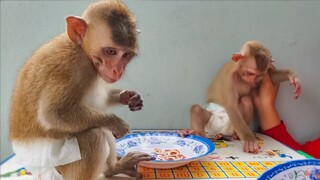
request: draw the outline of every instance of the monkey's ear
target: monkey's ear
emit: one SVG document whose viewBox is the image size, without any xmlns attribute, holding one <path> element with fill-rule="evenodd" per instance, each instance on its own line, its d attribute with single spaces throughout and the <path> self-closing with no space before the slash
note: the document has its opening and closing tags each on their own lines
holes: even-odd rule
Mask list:
<svg viewBox="0 0 320 180">
<path fill-rule="evenodd" d="M 240 53 L 235 53 L 233 54 L 231 59 L 235 62 L 237 62 L 242 58 L 245 56 Z"/>
<path fill-rule="evenodd" d="M 67 26 L 67 33 L 70 39 L 75 43 L 79 45 L 81 44 L 86 31 L 87 25 L 87 24 L 84 19 L 80 18 L 82 17 L 72 16 L 70 16 L 66 18 Z"/>
</svg>

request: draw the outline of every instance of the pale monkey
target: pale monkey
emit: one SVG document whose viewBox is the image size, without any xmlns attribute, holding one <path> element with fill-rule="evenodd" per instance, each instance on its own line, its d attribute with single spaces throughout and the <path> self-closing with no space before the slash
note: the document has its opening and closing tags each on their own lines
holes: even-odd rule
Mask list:
<svg viewBox="0 0 320 180">
<path fill-rule="evenodd" d="M 258 143 L 253 133 L 248 125 L 252 119 L 254 107 L 252 103 L 251 94 L 253 89 L 258 88 L 264 75 L 269 73 L 274 84 L 289 80 L 291 84 L 295 86 L 294 97 L 296 98 L 300 95 L 301 91 L 300 81 L 291 70 L 276 70 L 272 64 L 272 56 L 269 50 L 258 41 L 248 41 L 242 46 L 240 53 L 233 54 L 232 61 L 226 63 L 217 74 L 211 84 L 208 91 L 207 101 L 209 105 L 207 109 L 202 108 L 200 105 L 196 104 L 191 107 L 190 112 L 190 122 L 191 130 L 180 130 L 178 131 L 180 135 L 184 136 L 188 134 L 197 134 L 206 137 L 211 134 L 216 138 L 227 137 L 240 138 L 244 144 L 243 148 L 245 152 L 258 153 L 259 149 Z"/>
<path fill-rule="evenodd" d="M 42 46 L 29 58 L 22 68 L 17 78 L 13 94 L 10 118 L 10 137 L 16 155 L 33 174 L 35 178 L 44 179 L 81 179 L 85 180 L 96 179 L 102 172 L 108 177 L 119 173 L 123 173 L 141 179 L 141 174 L 136 171 L 135 166 L 140 161 L 153 159 L 146 153 L 130 153 L 118 161 L 116 156 L 115 139 L 121 137 L 129 131 L 129 127 L 127 123 L 116 115 L 106 111 L 111 104 L 119 104 L 128 105 L 129 109 L 133 111 L 142 109 L 143 102 L 139 94 L 134 91 L 115 89 L 111 85 L 122 77 L 127 65 L 137 53 L 138 45 L 137 38 L 138 34 L 135 18 L 123 2 L 116 0 L 106 0 L 93 3 L 85 10 L 81 17 L 73 16 L 66 17 L 67 32 L 59 35 Z"/>
</svg>

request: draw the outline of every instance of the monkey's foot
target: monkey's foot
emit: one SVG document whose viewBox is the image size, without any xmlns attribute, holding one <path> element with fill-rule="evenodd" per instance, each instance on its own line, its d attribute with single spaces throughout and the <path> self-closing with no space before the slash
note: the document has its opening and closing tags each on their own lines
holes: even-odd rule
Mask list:
<svg viewBox="0 0 320 180">
<path fill-rule="evenodd" d="M 143 177 L 141 173 L 137 172 L 137 171 L 134 167 L 133 169 L 127 170 L 125 170 L 124 174 L 129 175 L 127 176 L 135 177 L 137 179 L 141 179 Z"/>
<path fill-rule="evenodd" d="M 223 134 L 221 133 L 217 133 L 219 134 L 214 135 L 214 139 L 217 140 L 219 140 L 223 138 Z"/>
<path fill-rule="evenodd" d="M 116 172 L 108 170 L 103 173 L 105 177 L 109 178 L 113 176 L 114 175 L 121 173 L 125 174 L 131 177 L 133 177 L 137 179 L 141 179 L 143 177 L 141 173 L 137 172 L 136 168 L 129 168 L 131 169 L 127 169 L 122 172 Z"/>
</svg>

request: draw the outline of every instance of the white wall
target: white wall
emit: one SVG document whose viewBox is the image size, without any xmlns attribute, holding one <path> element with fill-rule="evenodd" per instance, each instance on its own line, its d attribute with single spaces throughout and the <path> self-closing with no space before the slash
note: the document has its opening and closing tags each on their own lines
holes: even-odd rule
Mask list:
<svg viewBox="0 0 320 180">
<path fill-rule="evenodd" d="M 127 120 L 133 129 L 176 129 L 189 127 L 189 108 L 194 103 L 205 104 L 205 97 L 208 85 L 221 65 L 230 59 L 230 55 L 238 50 L 245 41 L 255 39 L 264 43 L 273 52 L 277 67 L 294 69 L 301 79 L 303 88 L 301 97 L 297 100 L 293 99 L 293 88 L 287 83 L 282 85 L 277 103 L 281 115 L 295 138 L 300 142 L 319 136 L 320 128 L 319 124 L 320 120 L 320 87 L 319 83 L 320 75 L 320 22 L 320 1 L 159 1 L 126 0 L 127 5 L 137 15 L 139 30 L 141 28 L 139 56 L 129 65 L 125 78 L 119 83 L 119 87 L 137 90 L 143 95 L 145 104 L 144 109 L 139 112 L 130 112 L 125 108 L 116 109 L 117 114 Z M 1 161 L 12 153 L 11 146 L 8 140 L 8 118 L 11 94 L 17 73 L 27 57 L 42 44 L 65 29 L 65 17 L 69 15 L 79 15 L 91 1 L 1 1 Z"/>
</svg>

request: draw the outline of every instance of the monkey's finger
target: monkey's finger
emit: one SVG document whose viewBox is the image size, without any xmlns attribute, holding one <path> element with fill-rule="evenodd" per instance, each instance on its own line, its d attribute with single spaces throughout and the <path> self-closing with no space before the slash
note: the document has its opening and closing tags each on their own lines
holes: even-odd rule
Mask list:
<svg viewBox="0 0 320 180">
<path fill-rule="evenodd" d="M 131 111 L 137 111 L 142 109 L 142 106 L 137 106 L 139 107 L 132 107 L 128 109 Z"/>
<path fill-rule="evenodd" d="M 137 179 L 141 179 L 142 178 L 142 174 L 138 172 L 135 170 L 125 170 L 124 173 L 125 174 L 131 177 L 135 177 Z"/>
<path fill-rule="evenodd" d="M 235 140 L 240 140 L 240 139 L 236 132 L 234 131 L 233 130 L 232 138 Z"/>
<path fill-rule="evenodd" d="M 128 103 L 130 105 L 136 105 L 143 104 L 143 99 L 139 97 L 137 98 L 130 98 L 130 99 Z"/>
<path fill-rule="evenodd" d="M 132 158 L 128 157 L 129 158 L 128 162 L 129 160 L 128 164 L 133 165 L 134 165 L 142 161 L 148 161 L 156 159 L 154 158 L 156 157 L 151 157 L 153 156 L 146 154 L 148 155 L 142 155 L 136 154 L 132 156 L 130 157 Z"/>
<path fill-rule="evenodd" d="M 244 151 L 248 153 L 256 153 L 254 154 L 258 153 L 258 147 L 256 150 L 255 147 L 254 142 L 251 142 L 247 141 L 249 142 L 245 142 L 244 147 Z"/>
<path fill-rule="evenodd" d="M 248 149 L 249 153 L 252 153 L 254 150 L 253 145 L 250 141 L 250 143 L 248 143 Z"/>
<path fill-rule="evenodd" d="M 138 152 L 137 154 L 136 152 L 136 158 L 144 160 L 150 160 L 154 159 L 154 157 L 147 153 Z"/>
<path fill-rule="evenodd" d="M 125 93 L 130 97 L 135 96 L 133 95 L 138 94 L 134 91 L 126 90 Z"/>
<path fill-rule="evenodd" d="M 187 131 L 188 134 L 197 135 L 196 131 L 192 129 L 188 130 Z"/>
<path fill-rule="evenodd" d="M 253 153 L 256 154 L 258 153 L 260 148 L 257 142 L 256 141 L 253 145 Z"/>
<path fill-rule="evenodd" d="M 292 85 L 296 88 L 297 86 L 296 81 L 293 81 Z"/>
<path fill-rule="evenodd" d="M 185 135 L 184 130 L 177 130 L 177 132 L 181 137 L 185 137 Z"/>
<path fill-rule="evenodd" d="M 152 157 L 150 154 L 138 151 L 133 151 L 127 154 L 127 155 L 132 157 L 132 158 L 147 157 Z"/>
<path fill-rule="evenodd" d="M 178 133 L 183 137 L 185 137 L 190 134 L 195 134 L 195 131 L 184 129 L 183 130 L 179 130 Z"/>
<path fill-rule="evenodd" d="M 130 100 L 134 100 L 133 101 L 141 99 L 142 101 L 140 94 L 136 93 L 134 94 L 132 94 L 131 98 L 130 96 Z"/>
<path fill-rule="evenodd" d="M 258 154 L 256 153 L 258 153 L 260 148 L 258 143 L 255 141 L 251 142 L 250 143 L 250 153 Z"/>
<path fill-rule="evenodd" d="M 247 153 L 251 152 L 249 150 L 249 146 L 248 142 L 245 142 L 243 148 L 244 152 L 249 152 Z"/>
<path fill-rule="evenodd" d="M 142 161 L 146 161 L 155 160 L 155 157 L 153 157 L 149 155 L 150 156 L 147 156 L 139 157 L 137 161 L 139 162 Z"/>
<path fill-rule="evenodd" d="M 254 146 L 252 142 L 249 142 L 248 145 L 248 149 L 249 153 L 253 153 L 254 151 Z"/>
<path fill-rule="evenodd" d="M 294 92 L 294 98 L 297 99 L 299 97 L 300 93 L 298 92 Z"/>
<path fill-rule="evenodd" d="M 130 107 L 128 108 L 134 108 L 143 107 L 143 104 L 141 103 L 131 103 L 127 105 Z"/>
<path fill-rule="evenodd" d="M 143 101 L 142 100 L 139 100 L 135 101 L 129 101 L 128 105 L 130 106 L 128 107 L 133 106 L 139 106 L 143 104 Z"/>
<path fill-rule="evenodd" d="M 297 99 L 299 96 L 301 92 L 301 87 L 300 83 L 297 83 L 297 84 L 294 94 L 295 92 L 295 98 Z"/>
</svg>

